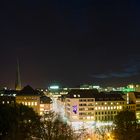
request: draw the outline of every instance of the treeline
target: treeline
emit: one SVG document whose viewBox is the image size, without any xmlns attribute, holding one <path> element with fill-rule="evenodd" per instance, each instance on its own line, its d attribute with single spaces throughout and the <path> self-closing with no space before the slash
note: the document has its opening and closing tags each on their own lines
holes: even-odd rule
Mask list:
<svg viewBox="0 0 140 140">
<path fill-rule="evenodd" d="M 136 118 L 135 112 L 129 111 L 130 110 L 126 110 L 119 112 L 117 116 L 116 114 L 114 121 L 112 125 L 106 125 L 98 127 L 97 127 L 95 132 L 100 140 L 140 140 L 140 125 L 137 119 Z"/>
<path fill-rule="evenodd" d="M 21 104 L 9 105 L 0 104 L 0 139 L 3 140 L 48 140 L 74 140 L 74 133 L 70 126 L 63 122 L 62 122 L 60 117 L 54 113 L 53 112 L 49 112 L 49 113 L 44 115 L 44 117 L 42 117 L 35 113 L 32 108 L 30 108 Z"/>
<path fill-rule="evenodd" d="M 63 122 L 59 116 L 53 112 L 49 112 L 47 113 L 42 117 L 33 111 L 33 109 L 28 107 L 21 104 L 5 105 L 7 104 L 0 104 L 0 140 L 76 140 L 81 139 L 79 140 L 87 139 L 91 137 L 91 140 L 92 140 L 92 134 L 91 136 L 87 134 L 85 129 L 81 129 L 81 133 L 77 134 L 74 132 L 72 128 L 68 124 Z M 101 126 L 97 128 L 95 132 L 100 140 L 140 140 L 140 126 L 135 114 L 136 113 L 126 110 L 119 113 L 118 114 L 115 118 L 113 125 L 107 126 Z"/>
</svg>

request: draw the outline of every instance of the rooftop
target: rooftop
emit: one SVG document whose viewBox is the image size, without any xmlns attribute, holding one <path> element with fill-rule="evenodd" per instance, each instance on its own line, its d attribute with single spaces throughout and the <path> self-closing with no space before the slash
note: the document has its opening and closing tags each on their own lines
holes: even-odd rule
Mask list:
<svg viewBox="0 0 140 140">
<path fill-rule="evenodd" d="M 71 90 L 66 96 L 66 98 L 95 98 L 95 101 L 124 101 L 124 99 L 122 97 L 121 93 L 115 92 L 117 93 L 113 92 L 108 92 L 110 93 L 103 92 L 99 93 L 97 90 L 92 89 L 90 90 Z"/>
<path fill-rule="evenodd" d="M 22 90 L 18 92 L 17 96 L 40 96 L 39 92 L 33 89 L 31 86 L 27 85 L 28 86 L 25 86 Z"/>
<path fill-rule="evenodd" d="M 52 99 L 49 97 L 45 96 L 41 96 L 40 99 L 40 103 L 43 104 L 50 103 L 48 104 L 52 103 Z"/>
<path fill-rule="evenodd" d="M 140 92 L 134 92 L 134 94 L 136 98 L 140 98 Z"/>
</svg>

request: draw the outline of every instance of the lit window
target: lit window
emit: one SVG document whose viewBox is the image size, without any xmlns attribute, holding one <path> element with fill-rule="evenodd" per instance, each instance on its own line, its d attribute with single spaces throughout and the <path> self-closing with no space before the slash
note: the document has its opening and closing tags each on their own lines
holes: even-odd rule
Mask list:
<svg viewBox="0 0 140 140">
<path fill-rule="evenodd" d="M 110 108 L 113 109 L 113 107 Z"/>
<path fill-rule="evenodd" d="M 107 104 L 105 101 L 105 106 Z"/>
<path fill-rule="evenodd" d="M 120 106 L 120 109 L 122 109 L 122 106 Z"/>
<path fill-rule="evenodd" d="M 27 102 L 25 102 L 25 105 L 27 105 Z"/>
<path fill-rule="evenodd" d="M 32 102 L 32 107 L 34 104 L 34 102 Z"/>
<path fill-rule="evenodd" d="M 97 107 L 95 107 L 95 110 L 97 110 Z"/>
<path fill-rule="evenodd" d="M 76 95 L 73 96 L 76 97 Z"/>
<path fill-rule="evenodd" d="M 100 107 L 97 108 L 100 110 Z"/>
<path fill-rule="evenodd" d="M 119 104 L 117 101 L 117 106 Z"/>
<path fill-rule="evenodd" d="M 4 101 L 1 102 L 4 104 Z"/>
<path fill-rule="evenodd" d="M 80 97 L 80 95 L 77 96 Z"/>
<path fill-rule="evenodd" d="M 105 107 L 102 107 L 102 111 L 104 108 Z"/>
<path fill-rule="evenodd" d="M 29 101 L 28 103 L 29 107 L 31 104 Z"/>
<path fill-rule="evenodd" d="M 108 110 L 110 110 L 110 107 L 108 107 Z"/>
<path fill-rule="evenodd" d="M 21 103 L 24 105 L 24 102 Z"/>
<path fill-rule="evenodd" d="M 114 109 L 116 109 L 116 106 L 114 106 Z"/>
<path fill-rule="evenodd" d="M 111 106 L 113 104 L 111 101 Z"/>
<path fill-rule="evenodd" d="M 119 109 L 119 106 L 117 106 L 117 109 Z"/>
<path fill-rule="evenodd" d="M 96 105 L 98 104 L 97 102 Z"/>
<path fill-rule="evenodd" d="M 7 101 L 7 104 L 9 104 L 9 101 Z"/>
<path fill-rule="evenodd" d="M 35 106 L 37 106 L 37 102 L 35 102 Z"/>
<path fill-rule="evenodd" d="M 40 104 L 40 107 L 44 107 L 44 104 Z"/>
<path fill-rule="evenodd" d="M 105 111 L 107 108 L 108 107 L 105 107 Z"/>
</svg>

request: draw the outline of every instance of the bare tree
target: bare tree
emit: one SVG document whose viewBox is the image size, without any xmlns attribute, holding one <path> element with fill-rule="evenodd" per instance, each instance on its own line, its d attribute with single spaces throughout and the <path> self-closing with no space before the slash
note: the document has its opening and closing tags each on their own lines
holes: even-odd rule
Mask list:
<svg viewBox="0 0 140 140">
<path fill-rule="evenodd" d="M 74 138 L 74 133 L 71 127 L 72 126 L 70 126 L 66 123 L 65 123 L 61 120 L 60 115 L 59 117 L 56 113 L 52 112 L 49 112 L 45 114 L 44 115 L 42 118 L 41 136 L 41 139 L 44 140 L 73 140 Z"/>
</svg>

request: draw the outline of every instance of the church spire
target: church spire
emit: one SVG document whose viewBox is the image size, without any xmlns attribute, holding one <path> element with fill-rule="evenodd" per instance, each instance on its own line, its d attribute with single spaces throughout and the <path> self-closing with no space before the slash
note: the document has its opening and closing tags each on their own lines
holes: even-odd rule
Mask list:
<svg viewBox="0 0 140 140">
<path fill-rule="evenodd" d="M 20 75 L 19 62 L 18 57 L 17 59 L 17 65 L 16 76 L 15 89 L 17 90 L 21 90 L 21 82 Z"/>
</svg>

